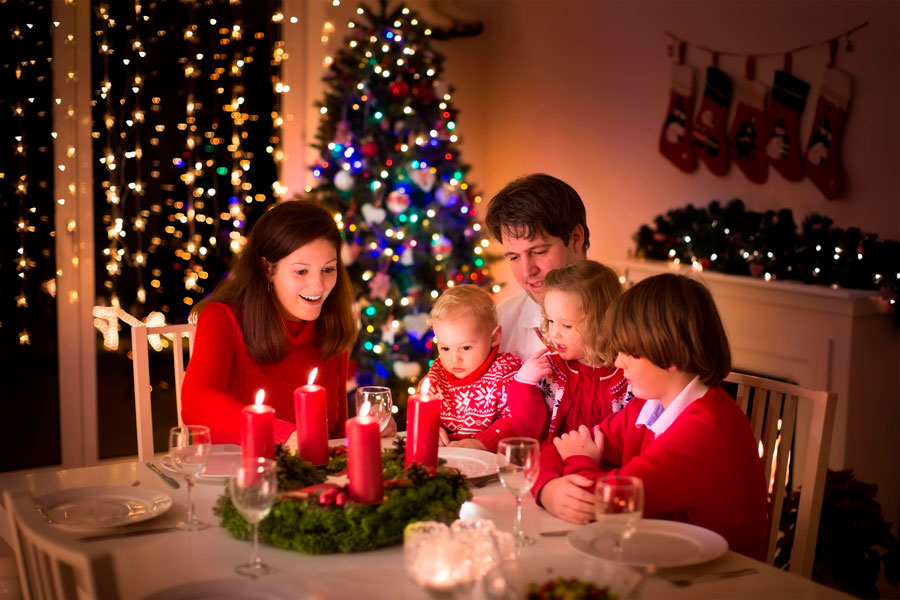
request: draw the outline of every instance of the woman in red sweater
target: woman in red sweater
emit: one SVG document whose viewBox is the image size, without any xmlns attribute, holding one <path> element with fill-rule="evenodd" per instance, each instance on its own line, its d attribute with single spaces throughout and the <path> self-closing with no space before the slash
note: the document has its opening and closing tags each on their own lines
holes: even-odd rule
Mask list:
<svg viewBox="0 0 900 600">
<path fill-rule="evenodd" d="M 274 206 L 261 217 L 251 231 L 247 243 L 230 268 L 229 274 L 193 312 L 198 318 L 194 349 L 182 387 L 182 416 L 185 423 L 209 425 L 214 443 L 240 443 L 240 414 L 244 406 L 253 402 L 257 390 L 265 389 L 265 402 L 276 410 L 275 442 L 285 442 L 295 430 L 293 390 L 306 383 L 313 368 L 319 369 L 316 381 L 326 389 L 328 428 L 331 437 L 342 437 L 348 412 L 346 392 L 349 349 L 356 339 L 357 329 L 352 309 L 352 288 L 341 258 L 341 235 L 330 212 L 310 201 L 289 201 Z"/>
<path fill-rule="evenodd" d="M 712 296 L 701 283 L 681 275 L 665 274 L 643 280 L 624 293 L 610 308 L 606 321 L 612 347 L 617 351 L 616 365 L 624 371 L 636 397 L 625 409 L 593 426 L 593 437 L 585 425 L 555 440 L 555 451 L 542 453 L 541 473 L 533 490 L 541 503 L 560 518 L 581 523 L 593 519 L 593 482 L 602 474 L 634 475 L 643 481 L 645 492 L 644 516 L 687 522 L 716 531 L 724 537 L 732 550 L 763 560 L 767 519 L 767 491 L 763 466 L 748 419 L 730 396 L 719 385 L 731 368 L 729 344 Z M 582 487 L 582 495 L 558 499 L 554 492 L 559 481 Z"/>
</svg>

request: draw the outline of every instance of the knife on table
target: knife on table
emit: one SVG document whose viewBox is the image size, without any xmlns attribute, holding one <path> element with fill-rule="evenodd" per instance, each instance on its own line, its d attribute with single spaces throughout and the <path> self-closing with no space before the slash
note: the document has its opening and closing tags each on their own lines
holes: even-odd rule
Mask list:
<svg viewBox="0 0 900 600">
<path fill-rule="evenodd" d="M 151 462 L 145 462 L 144 464 L 152 471 L 156 474 L 166 483 L 174 489 L 178 489 L 180 487 L 180 483 L 177 480 L 163 472 L 157 465 Z"/>
</svg>

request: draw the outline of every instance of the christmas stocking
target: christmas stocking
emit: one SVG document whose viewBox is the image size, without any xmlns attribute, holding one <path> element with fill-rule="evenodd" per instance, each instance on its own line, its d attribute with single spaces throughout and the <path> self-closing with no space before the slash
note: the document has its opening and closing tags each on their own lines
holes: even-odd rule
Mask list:
<svg viewBox="0 0 900 600">
<path fill-rule="evenodd" d="M 767 89 L 764 84 L 746 78 L 738 83 L 736 93 L 736 105 L 735 116 L 729 133 L 730 157 L 749 180 L 758 183 L 764 183 L 768 174 L 768 164 L 765 153 L 766 144 L 763 135 L 765 120 L 765 105 Z"/>
<path fill-rule="evenodd" d="M 726 122 L 728 109 L 731 98 L 731 80 L 724 72 L 715 67 L 708 67 L 703 99 L 698 112 L 693 122 L 692 135 L 693 144 L 698 155 L 712 173 L 720 176 L 727 173 L 729 164 L 729 154 L 726 142 Z"/>
<path fill-rule="evenodd" d="M 803 178 L 803 162 L 799 139 L 799 121 L 809 90 L 809 84 L 791 75 L 785 71 L 776 71 L 769 109 L 767 114 L 766 145 L 766 154 L 771 165 L 788 180 L 797 181 Z"/>
<path fill-rule="evenodd" d="M 691 144 L 687 124 L 693 109 L 693 69 L 689 66 L 681 64 L 673 64 L 673 75 L 669 106 L 660 139 L 660 150 L 662 154 L 683 171 L 689 173 L 695 170 L 697 165 L 697 157 Z"/>
<path fill-rule="evenodd" d="M 823 79 L 811 132 L 806 153 L 806 174 L 830 201 L 843 196 L 847 186 L 846 176 L 840 161 L 840 145 L 851 93 L 849 76 L 842 72 L 832 68 L 826 68 Z"/>
</svg>

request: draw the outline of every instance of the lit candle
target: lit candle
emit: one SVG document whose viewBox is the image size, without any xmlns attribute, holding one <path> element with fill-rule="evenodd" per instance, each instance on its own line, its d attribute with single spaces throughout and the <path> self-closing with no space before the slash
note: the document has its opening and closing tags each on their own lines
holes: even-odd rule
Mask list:
<svg viewBox="0 0 900 600">
<path fill-rule="evenodd" d="M 310 373 L 308 385 L 297 387 L 294 392 L 295 417 L 297 429 L 297 435 L 298 453 L 301 458 L 315 465 L 327 464 L 329 456 L 326 394 L 323 387 L 314 383 L 318 369 L 316 368 Z"/>
<path fill-rule="evenodd" d="M 383 477 L 381 451 L 380 420 L 368 415 L 369 406 L 367 402 L 361 407 L 359 416 L 347 420 L 346 427 L 348 442 L 348 466 L 349 488 L 350 497 L 353 501 L 364 504 L 372 504 L 380 502 L 383 497 Z"/>
<path fill-rule="evenodd" d="M 257 392 L 254 404 L 248 405 L 243 408 L 241 418 L 241 453 L 244 460 L 260 457 L 274 459 L 274 426 L 275 410 L 271 407 L 263 404 L 265 396 L 265 391 L 261 389 Z"/>
<path fill-rule="evenodd" d="M 427 468 L 433 469 L 437 468 L 441 399 L 428 395 L 429 387 L 429 382 L 426 378 L 423 384 L 419 395 L 413 395 L 409 398 L 407 422 L 406 458 L 405 463 L 407 467 L 413 463 L 418 463 Z"/>
</svg>

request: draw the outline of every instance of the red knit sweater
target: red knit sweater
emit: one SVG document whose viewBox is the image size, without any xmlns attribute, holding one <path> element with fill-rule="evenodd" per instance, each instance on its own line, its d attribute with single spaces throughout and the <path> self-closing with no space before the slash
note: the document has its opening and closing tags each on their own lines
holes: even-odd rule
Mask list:
<svg viewBox="0 0 900 600">
<path fill-rule="evenodd" d="M 316 381 L 326 389 L 329 437 L 343 437 L 347 412 L 346 385 L 349 353 L 345 352 L 323 363 L 315 338 L 315 322 L 284 321 L 288 332 L 288 354 L 278 362 L 267 364 L 258 362 L 250 356 L 244 343 L 239 323 L 232 308 L 224 303 L 211 303 L 202 310 L 198 321 L 193 353 L 182 386 L 182 416 L 185 424 L 204 424 L 210 427 L 213 443 L 240 443 L 240 413 L 244 406 L 253 402 L 258 389 L 265 389 L 265 403 L 276 410 L 275 442 L 284 442 L 296 428 L 294 411 L 293 392 L 296 387 L 306 384 L 312 368 L 319 367 Z"/>
<path fill-rule="evenodd" d="M 507 404 L 507 389 L 515 374 L 522 365 L 521 358 L 511 353 L 499 353 L 499 346 L 495 346 L 482 365 L 464 378 L 458 378 L 444 368 L 439 358 L 434 361 L 428 374 L 431 392 L 442 397 L 441 424 L 448 432 L 451 440 L 473 438 L 479 441 L 490 451 L 495 451 L 500 438 L 516 436 L 516 430 L 509 415 Z"/>
<path fill-rule="evenodd" d="M 583 455 L 571 456 L 563 462 L 553 446 L 542 448 L 540 478 L 534 488 L 536 496 L 549 479 L 577 472 L 593 479 L 607 473 L 637 476 L 642 479 L 645 489 L 644 516 L 669 519 L 694 524 L 718 532 L 728 541 L 730 549 L 760 560 L 765 560 L 765 535 L 767 524 L 767 489 L 763 467 L 748 419 L 733 399 L 718 385 L 690 404 L 658 438 L 647 427 L 634 425 L 646 401 L 635 399 L 624 410 L 599 423 L 606 440 L 601 467 Z M 620 466 L 609 471 L 608 465 Z"/>
</svg>

